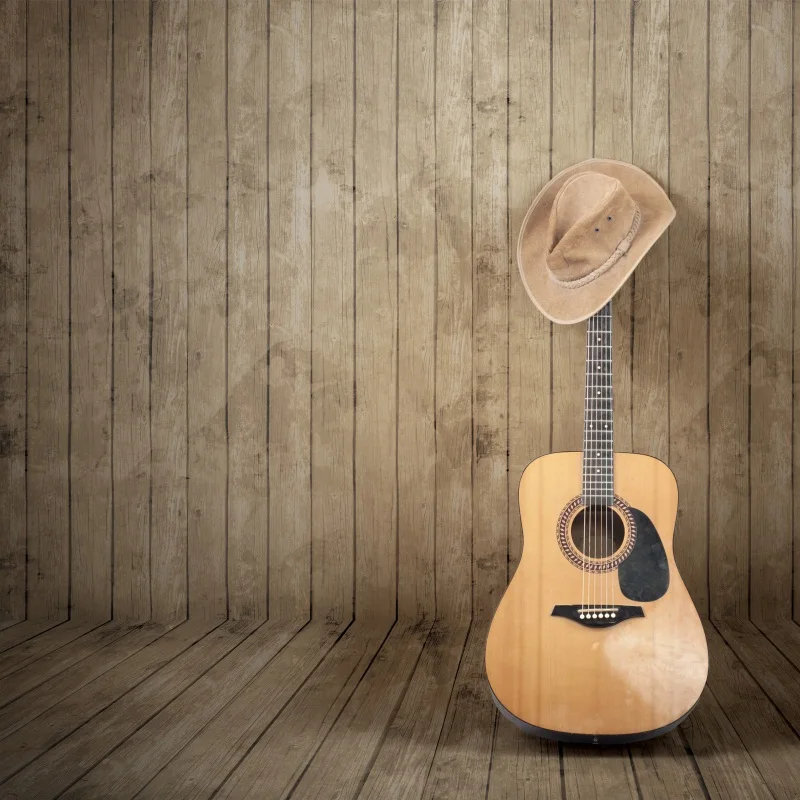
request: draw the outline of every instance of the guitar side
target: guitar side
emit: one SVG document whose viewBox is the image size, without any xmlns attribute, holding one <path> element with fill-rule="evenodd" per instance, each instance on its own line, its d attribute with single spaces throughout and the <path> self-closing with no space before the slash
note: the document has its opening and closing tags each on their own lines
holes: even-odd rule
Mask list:
<svg viewBox="0 0 800 800">
<path fill-rule="evenodd" d="M 675 564 L 672 543 L 677 506 L 677 485 L 671 470 L 656 458 L 628 453 L 614 453 L 615 491 L 636 514 L 639 554 L 609 573 L 590 575 L 569 561 L 559 543 L 559 520 L 570 501 L 581 494 L 581 452 L 545 455 L 530 464 L 522 475 L 519 492 L 524 544 L 521 562 L 494 616 L 487 640 L 486 669 L 493 696 L 503 714 L 533 733 L 563 740 L 594 742 L 636 741 L 660 734 L 677 725 L 692 709 L 704 687 L 709 664 L 703 627 Z M 604 628 L 554 614 L 554 610 L 586 605 L 587 596 L 631 610 L 632 618 L 609 620 Z M 661 561 L 661 572 L 646 568 L 652 551 Z"/>
</svg>

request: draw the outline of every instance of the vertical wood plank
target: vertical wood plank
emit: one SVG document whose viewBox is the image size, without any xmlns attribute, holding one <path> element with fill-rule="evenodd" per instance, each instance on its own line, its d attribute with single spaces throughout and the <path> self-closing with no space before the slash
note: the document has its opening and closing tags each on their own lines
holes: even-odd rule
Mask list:
<svg viewBox="0 0 800 800">
<path fill-rule="evenodd" d="M 393 0 L 377 0 L 368 7 L 356 7 L 356 86 L 355 111 L 356 251 L 355 255 L 356 361 L 356 436 L 355 440 L 356 518 L 356 614 L 358 618 L 390 619 L 396 611 L 396 581 L 397 293 L 396 72 L 397 3 Z"/>
<path fill-rule="evenodd" d="M 709 22 L 709 106 L 710 182 L 709 268 L 710 291 L 709 342 L 709 430 L 710 448 L 709 551 L 710 614 L 715 617 L 748 617 L 749 529 L 749 329 L 747 324 L 749 312 L 749 112 L 747 95 L 742 89 L 749 79 L 749 10 L 745 4 L 728 1 L 711 3 Z"/>
<path fill-rule="evenodd" d="M 356 616 L 382 619 L 395 614 L 396 587 L 396 462 L 397 299 L 396 68 L 397 4 L 391 0 L 356 10 L 356 401 Z"/>
<path fill-rule="evenodd" d="M 267 345 L 269 306 L 268 284 L 267 169 L 268 9 L 266 0 L 250 0 L 230 4 L 228 39 L 228 122 L 230 130 L 229 176 L 229 323 L 228 374 L 230 493 L 228 515 L 228 566 L 229 612 L 232 619 L 248 618 L 265 619 L 267 615 L 267 554 L 268 532 L 267 470 Z"/>
<path fill-rule="evenodd" d="M 26 194 L 26 5 L 20 0 L 1 0 L 0 10 L 0 139 L 3 143 L 0 153 L 0 308 L 0 494 L 4 499 L 0 507 L 0 530 L 5 531 L 0 540 L 0 619 L 4 623 L 25 618 L 26 495 L 25 491 L 26 391 L 26 295 L 27 291 Z"/>
<path fill-rule="evenodd" d="M 217 620 L 227 617 L 226 577 L 227 473 L 227 236 L 227 103 L 226 68 L 227 2 L 188 4 L 188 193 L 189 199 L 188 222 L 188 344 L 189 360 L 188 377 L 189 527 L 188 554 L 189 616 Z"/>
<path fill-rule="evenodd" d="M 509 562 L 510 570 L 515 569 L 521 555 L 522 539 L 518 494 L 520 475 L 531 460 L 550 451 L 551 416 L 550 373 L 551 323 L 532 304 L 520 278 L 516 261 L 516 246 L 523 218 L 534 197 L 550 178 L 550 121 L 551 113 L 550 48 L 551 22 L 549 0 L 509 0 L 509 119 L 508 174 L 510 287 L 509 296 Z"/>
<path fill-rule="evenodd" d="M 471 615 L 471 585 L 472 499 L 471 475 L 472 377 L 472 203 L 471 192 L 472 148 L 471 131 L 472 69 L 471 2 L 440 3 L 437 9 L 436 68 L 436 176 L 437 296 L 436 341 L 436 570 L 437 617 L 463 620 Z"/>
<path fill-rule="evenodd" d="M 508 115 L 508 59 L 502 56 L 508 52 L 508 0 L 488 0 L 476 3 L 473 16 L 473 146 L 472 191 L 474 331 L 473 376 L 473 615 L 490 616 L 496 608 L 506 584 L 508 555 L 508 345 L 508 184 L 507 159 Z"/>
<path fill-rule="evenodd" d="M 750 78 L 751 82 L 750 163 L 751 308 L 750 345 L 751 372 L 750 473 L 751 577 L 751 609 L 753 618 L 791 617 L 792 566 L 790 558 L 792 534 L 791 438 L 788 434 L 792 424 L 792 238 L 789 234 L 792 223 L 792 101 L 792 4 L 787 0 L 771 0 L 752 4 Z"/>
<path fill-rule="evenodd" d="M 669 383 L 670 445 L 670 463 L 680 487 L 680 498 L 676 528 L 676 558 L 687 586 L 700 613 L 708 613 L 707 565 L 708 561 L 708 377 L 707 373 L 708 237 L 707 23 L 705 2 L 701 7 L 691 0 L 672 0 L 670 10 L 670 193 L 677 215 L 670 229 L 670 379 Z"/>
<path fill-rule="evenodd" d="M 652 455 L 664 461 L 669 459 L 669 228 L 654 245 L 636 271 L 633 285 L 632 448 L 634 452 Z M 668 193 L 669 174 L 669 0 L 656 0 L 648 3 L 635 3 L 633 7 L 633 26 L 632 161 L 653 176 Z"/>
<path fill-rule="evenodd" d="M 149 4 L 116 2 L 114 6 L 114 45 L 113 176 L 114 227 L 113 249 L 114 323 L 113 412 L 114 554 L 113 608 L 115 618 L 141 622 L 150 617 L 149 575 L 150 553 L 150 343 L 151 273 L 149 35 Z"/>
<path fill-rule="evenodd" d="M 436 77 L 435 64 L 436 6 L 434 2 L 400 3 L 398 23 L 398 280 L 398 602 L 400 617 L 426 619 L 435 616 L 435 581 L 436 436 L 435 423 L 436 285 L 436 180 L 435 119 Z"/>
<path fill-rule="evenodd" d="M 552 170 L 554 175 L 571 165 L 591 157 L 593 152 L 594 44 L 594 4 L 592 0 L 569 0 L 553 4 L 552 13 Z M 585 322 L 568 326 L 554 325 L 552 339 L 552 450 L 559 451 L 582 449 L 585 381 Z"/>
<path fill-rule="evenodd" d="M 795 422 L 800 419 L 800 323 L 800 248 L 797 243 L 800 239 L 800 160 L 797 156 L 800 151 L 800 124 L 796 112 L 792 115 L 793 125 L 793 226 L 794 242 L 793 263 L 795 280 L 794 287 L 794 326 L 793 337 L 794 353 L 793 460 L 793 487 L 800 487 L 800 425 Z M 793 526 L 794 536 L 793 550 L 794 554 L 793 585 L 794 608 L 793 615 L 795 620 L 800 621 L 800 491 L 794 490 Z M 793 59 L 793 109 L 800 108 L 800 59 L 796 55 Z M 800 16 L 795 9 L 793 16 L 793 53 L 800 53 Z"/>
<path fill-rule="evenodd" d="M 71 192 L 72 211 L 71 246 L 73 268 L 71 272 L 72 332 L 70 345 L 72 401 L 71 406 L 71 598 L 72 614 L 78 618 L 101 620 L 111 617 L 111 428 L 112 282 L 111 83 L 111 4 L 91 1 L 72 4 L 71 79 L 71 125 L 72 129 Z"/>
<path fill-rule="evenodd" d="M 309 0 L 277 0 L 270 5 L 269 174 L 270 261 L 269 394 L 269 530 L 269 558 L 270 616 L 296 616 L 308 613 L 310 606 L 311 541 L 310 446 L 310 377 L 311 239 L 310 216 L 310 125 L 311 9 Z"/>
<path fill-rule="evenodd" d="M 154 620 L 169 623 L 185 619 L 187 612 L 187 367 L 187 77 L 187 0 L 156 0 L 152 12 L 152 84 L 151 153 L 153 176 L 151 185 L 153 250 L 153 311 L 151 395 L 152 453 L 152 575 L 152 616 Z"/>
<path fill-rule="evenodd" d="M 27 117 L 28 213 L 28 284 L 27 483 L 27 617 L 34 620 L 63 618 L 68 615 L 69 589 L 69 451 L 69 216 L 68 163 L 69 131 L 69 6 L 65 0 L 49 3 L 33 3 L 28 6 L 27 49 L 28 111 Z"/>
<path fill-rule="evenodd" d="M 354 543 L 353 439 L 354 435 L 354 218 L 353 214 L 354 60 L 354 13 L 352 0 L 338 0 L 315 5 L 312 17 L 312 76 L 312 234 L 314 245 L 312 255 L 312 394 L 311 398 L 312 462 L 312 551 L 315 555 L 312 573 L 312 616 L 345 620 L 353 615 Z"/>
<path fill-rule="evenodd" d="M 632 32 L 633 0 L 602 0 L 595 4 L 595 49 L 594 156 L 632 162 Z M 632 342 L 634 338 L 632 311 L 632 296 L 638 274 L 638 268 L 613 297 L 613 337 L 614 449 L 623 452 L 632 450 Z"/>
</svg>

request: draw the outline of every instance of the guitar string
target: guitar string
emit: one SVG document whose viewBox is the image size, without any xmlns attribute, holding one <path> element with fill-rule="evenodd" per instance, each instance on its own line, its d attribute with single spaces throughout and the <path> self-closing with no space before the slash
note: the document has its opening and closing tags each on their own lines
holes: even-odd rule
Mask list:
<svg viewBox="0 0 800 800">
<path fill-rule="evenodd" d="M 614 499 L 615 501 L 614 480 L 613 420 L 613 413 L 609 413 L 609 423 L 612 427 L 612 434 L 607 439 L 607 446 L 609 461 L 610 497 L 611 501 L 610 510 L 610 521 L 612 525 L 610 547 L 612 558 L 615 553 L 613 537 L 613 524 L 615 520 Z M 609 408 L 613 411 L 613 350 L 609 349 L 607 384 L 608 383 Z M 614 567 L 609 566 L 610 602 L 612 610 L 615 605 L 615 584 L 616 577 Z M 608 307 L 609 325 L 609 348 L 613 345 L 613 318 L 611 312 L 611 301 L 609 300 Z M 610 613 L 616 613 L 613 609 Z"/>
<path fill-rule="evenodd" d="M 586 562 L 587 558 L 586 553 L 586 528 L 588 508 L 588 488 L 586 479 L 587 463 L 588 456 L 586 452 L 586 446 L 584 446 L 582 466 L 583 518 L 583 536 L 581 565 L 582 577 L 582 585 L 580 615 L 582 619 L 587 610 L 586 601 Z M 586 399 L 584 422 L 584 443 L 588 437 L 588 427 L 590 429 L 588 399 Z M 587 343 L 591 340 L 592 317 L 587 322 Z M 589 391 L 588 384 L 588 376 L 587 376 L 585 392 L 585 396 L 588 396 Z M 587 359 L 591 356 L 587 353 Z"/>
<path fill-rule="evenodd" d="M 605 562 L 608 556 L 608 504 L 608 487 L 607 442 L 605 435 L 602 440 L 603 448 L 598 448 L 598 452 L 602 454 L 602 474 L 605 494 L 604 501 L 601 505 L 603 554 L 604 568 L 602 573 L 603 579 L 603 608 L 608 609 L 608 573 Z M 610 343 L 610 327 L 608 315 L 608 305 L 603 310 L 603 318 L 604 328 L 602 344 L 607 348 Z M 607 373 L 603 371 L 603 403 L 602 407 L 604 423 L 607 418 L 605 402 L 608 396 L 608 386 Z M 600 364 L 603 365 L 607 363 L 607 355 Z M 602 352 L 602 355 L 608 354 L 606 348 Z M 603 610 L 602 614 L 609 613 Z"/>
</svg>

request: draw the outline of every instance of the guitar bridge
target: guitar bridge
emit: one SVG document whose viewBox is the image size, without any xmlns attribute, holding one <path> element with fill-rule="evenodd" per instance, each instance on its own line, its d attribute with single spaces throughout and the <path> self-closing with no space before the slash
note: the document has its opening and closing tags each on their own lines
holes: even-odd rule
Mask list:
<svg viewBox="0 0 800 800">
<path fill-rule="evenodd" d="M 593 628 L 604 628 L 613 626 L 628 619 L 645 617 L 641 606 L 627 605 L 590 606 L 577 604 L 578 605 L 556 605 L 553 609 L 551 616 L 566 618 L 585 626 Z"/>
</svg>

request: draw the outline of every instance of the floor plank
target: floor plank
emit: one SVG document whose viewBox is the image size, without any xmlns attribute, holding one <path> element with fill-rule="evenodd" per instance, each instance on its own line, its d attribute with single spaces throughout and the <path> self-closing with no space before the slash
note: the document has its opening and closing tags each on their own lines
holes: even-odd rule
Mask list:
<svg viewBox="0 0 800 800">
<path fill-rule="evenodd" d="M 434 626 L 425 644 L 418 664 L 397 714 L 392 722 L 359 798 L 377 800 L 389 797 L 398 799 L 415 800 L 420 797 L 428 775 L 445 718 L 451 689 L 460 664 L 469 628 L 467 624 L 451 626 L 438 621 Z"/>
<path fill-rule="evenodd" d="M 160 782 L 154 794 L 148 784 L 163 769 L 171 774 L 186 760 L 186 751 L 197 735 L 217 741 L 221 732 L 239 731 L 243 723 L 243 715 L 230 715 L 229 710 L 233 705 L 242 714 L 249 708 L 258 708 L 258 701 L 277 687 L 269 679 L 275 677 L 270 667 L 294 647 L 298 640 L 307 646 L 308 634 L 317 632 L 319 627 L 298 620 L 267 623 L 154 718 L 135 733 L 132 737 L 100 763 L 63 796 L 71 798 L 96 797 L 99 791 L 120 799 L 131 798 L 144 789 L 142 796 L 168 797 L 168 793 Z M 221 729 L 217 724 L 223 717 L 226 723 Z M 247 706 L 239 701 L 244 694 L 247 698 Z"/>
<path fill-rule="evenodd" d="M 306 771 L 292 792 L 292 798 L 323 798 L 356 796 L 369 770 L 400 704 L 431 628 L 429 621 L 410 625 L 399 625 L 395 627 L 366 673 Z"/>
<path fill-rule="evenodd" d="M 629 750 L 634 773 L 641 797 L 651 800 L 674 800 L 679 797 L 688 800 L 706 796 L 706 789 L 693 755 L 687 747 L 679 731 L 673 731 L 668 735 L 630 746 Z"/>
<path fill-rule="evenodd" d="M 346 633 L 323 662 L 230 774 L 215 797 L 221 798 L 248 798 L 259 800 L 286 798 L 320 748 L 389 634 L 389 627 L 374 627 L 356 623 Z M 234 735 L 229 732 L 225 739 L 230 739 Z"/>
<path fill-rule="evenodd" d="M 162 779 L 147 785 L 160 771 L 169 776 L 190 774 L 190 785 L 195 782 L 199 771 L 208 771 L 207 752 L 196 766 L 186 754 L 194 752 L 195 737 L 216 745 L 225 733 L 241 731 L 247 712 L 253 713 L 281 686 L 272 668 L 277 661 L 293 679 L 297 660 L 283 657 L 307 650 L 321 639 L 332 639 L 338 628 L 318 623 L 307 625 L 303 619 L 277 622 L 267 622 L 200 679 L 67 791 L 62 797 L 87 798 L 107 794 L 119 799 L 131 798 L 144 788 L 141 797 L 167 797 L 169 793 Z M 184 788 L 177 791 L 179 797 L 186 796 Z M 181 765 L 188 763 L 190 769 L 181 771 Z M 196 796 L 193 785 L 191 795 Z"/>
<path fill-rule="evenodd" d="M 487 800 L 546 800 L 562 797 L 562 780 L 560 772 L 559 747 L 556 742 L 530 736 L 497 714 L 496 726 L 487 796 Z"/>
<path fill-rule="evenodd" d="M 787 620 L 783 621 L 762 622 L 754 621 L 755 624 L 781 653 L 800 670 L 800 624 Z"/>
<path fill-rule="evenodd" d="M 0 631 L 0 653 L 4 652 L 16 646 L 33 638 L 50 629 L 65 623 L 67 620 L 52 619 L 54 620 L 39 621 L 25 620 Z"/>
<path fill-rule="evenodd" d="M 230 626 L 209 632 L 209 624 L 201 622 L 189 623 L 180 626 L 72 694 L 4 740 L 0 749 L 0 782 L 14 775 L 44 753 L 47 757 L 31 770 L 20 774 L 13 784 L 23 786 L 22 797 L 38 786 L 37 772 L 43 780 L 54 771 L 48 764 L 69 746 L 69 735 L 87 722 L 79 741 L 107 720 L 116 720 L 130 711 L 131 703 L 152 691 L 152 684 L 147 685 L 146 678 L 156 675 L 156 686 L 161 685 L 177 663 L 179 669 L 196 659 L 195 643 L 202 642 L 201 654 L 220 642 L 226 646 L 236 643 L 239 637 L 230 634 Z M 78 779 L 88 767 L 72 778 Z"/>
<path fill-rule="evenodd" d="M 800 784 L 800 739 L 722 637 L 712 625 L 706 624 L 710 659 L 709 686 L 720 703 L 771 791 L 776 798 L 795 798 Z"/>
<path fill-rule="evenodd" d="M 56 676 L 42 683 L 34 670 L 22 672 L 9 677 L 2 685 L 4 697 L 17 697 L 0 711 L 0 739 L 4 738 L 27 723 L 145 648 L 168 632 L 173 626 L 150 624 L 129 630 L 125 635 L 104 648 L 61 672 Z"/>
<path fill-rule="evenodd" d="M 129 634 L 134 628 L 111 622 L 97 628 L 75 640 L 44 655 L 31 663 L 23 664 L 13 671 L 9 671 L 0 681 L 0 707 L 7 705 L 22 694 L 52 678 L 58 676 L 93 653 L 99 651 Z"/>
<path fill-rule="evenodd" d="M 781 653 L 751 622 L 731 622 L 729 623 L 714 623 L 716 628 L 736 654 L 756 681 L 793 727 L 796 733 L 800 736 L 800 671 L 784 657 Z"/>
<path fill-rule="evenodd" d="M 638 798 L 631 760 L 626 747 L 596 747 L 563 745 L 564 795 L 567 799 L 574 798 Z"/>
<path fill-rule="evenodd" d="M 72 642 L 80 639 L 94 630 L 99 629 L 102 623 L 98 622 L 88 624 L 69 621 L 0 654 L 0 679 L 5 677 L 33 663 L 49 654 L 53 654 L 59 657 L 67 655 L 59 651 Z M 4 696 L 0 690 L 0 697 Z"/>
<path fill-rule="evenodd" d="M 494 734 L 495 710 L 485 679 L 484 666 L 485 643 L 489 623 L 482 621 L 473 623 L 452 692 L 446 718 L 423 794 L 425 800 L 484 796 L 489 775 Z"/>
<path fill-rule="evenodd" d="M 343 634 L 349 623 L 338 624 L 319 621 L 308 624 L 217 716 L 186 745 L 144 789 L 136 798 L 156 798 L 211 797 L 226 778 L 257 742 L 259 738 Z M 125 788 L 131 767 L 137 765 L 129 758 L 124 758 L 119 773 L 121 798 L 134 796 Z M 101 782 L 103 789 L 109 784 Z"/>
<path fill-rule="evenodd" d="M 693 712 L 679 728 L 694 756 L 709 795 L 712 799 L 727 800 L 734 797 L 746 797 L 750 800 L 768 800 L 772 795 L 717 699 L 707 687 Z"/>
</svg>

